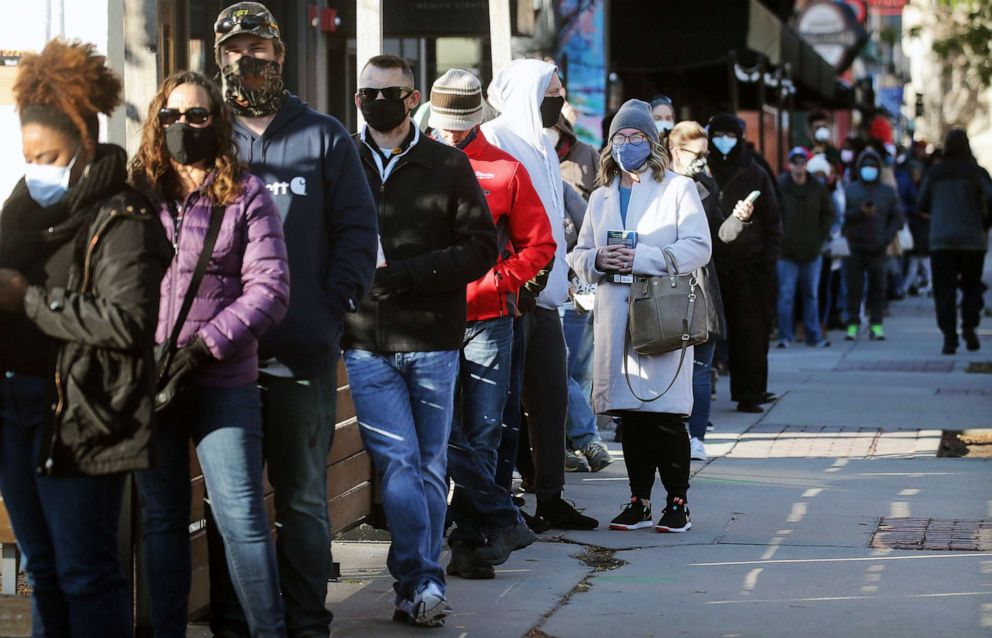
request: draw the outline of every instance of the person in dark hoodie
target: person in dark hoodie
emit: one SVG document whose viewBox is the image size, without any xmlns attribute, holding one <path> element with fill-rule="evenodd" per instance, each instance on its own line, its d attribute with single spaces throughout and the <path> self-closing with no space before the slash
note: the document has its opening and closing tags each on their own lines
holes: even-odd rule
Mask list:
<svg viewBox="0 0 992 638">
<path fill-rule="evenodd" d="M 708 125 L 709 147 L 708 165 L 720 191 L 719 201 L 722 209 L 733 211 L 719 230 L 719 237 L 723 245 L 716 250 L 717 267 L 727 320 L 731 395 L 739 411 L 751 413 L 763 412 L 762 404 L 776 399 L 767 389 L 768 365 L 768 337 L 771 327 L 770 297 L 771 277 L 782 248 L 782 231 L 778 201 L 772 180 L 768 173 L 757 164 L 745 146 L 743 124 L 733 114 L 720 114 L 711 118 Z M 752 204 L 745 201 L 754 190 L 761 194 Z"/>
<path fill-rule="evenodd" d="M 783 254 L 777 265 L 779 289 L 778 298 L 778 310 L 779 348 L 788 347 L 793 338 L 795 322 L 794 308 L 797 288 L 802 298 L 802 313 L 807 345 L 814 347 L 827 347 L 831 343 L 822 337 L 820 326 L 818 294 L 823 245 L 830 236 L 830 230 L 836 216 L 827 187 L 812 177 L 807 171 L 808 151 L 802 147 L 795 147 L 789 154 L 789 170 L 779 178 L 782 194 Z"/>
<path fill-rule="evenodd" d="M 126 185 L 126 152 L 116 145 L 98 144 L 99 112 L 109 116 L 122 101 L 122 84 L 92 45 L 52 40 L 40 54 L 25 55 L 18 67 L 14 90 L 26 169 L 0 214 L 0 371 L 0 486 L 31 588 L 32 635 L 86 638 L 127 638 L 133 635 L 130 591 L 118 550 L 118 525 L 129 472 L 148 468 L 152 457 L 154 370 L 151 364 L 159 302 L 159 286 L 172 251 L 148 201 Z"/>
<path fill-rule="evenodd" d="M 327 509 L 326 462 L 335 429 L 336 367 L 344 315 L 355 311 L 370 286 L 376 262 L 377 242 L 376 208 L 352 140 L 340 122 L 313 109 L 285 90 L 282 78 L 285 50 L 278 24 L 265 6 L 254 2 L 240 2 L 222 10 L 215 24 L 215 54 L 222 72 L 225 100 L 235 114 L 234 135 L 240 157 L 271 192 L 283 221 L 291 278 L 289 310 L 281 324 L 265 334 L 259 345 L 260 382 L 264 408 L 264 448 L 269 478 L 275 490 L 275 521 L 279 528 L 276 548 L 288 631 L 292 635 L 328 636 L 332 615 L 325 607 L 327 583 L 331 575 L 330 526 Z M 211 551 L 212 629 L 244 634 L 247 629 L 221 551 Z M 219 550 L 219 537 L 213 536 L 215 548 Z"/>
<path fill-rule="evenodd" d="M 843 232 L 848 242 L 851 254 L 844 260 L 845 276 L 848 292 L 848 308 L 850 318 L 845 340 L 852 341 L 857 338 L 860 328 L 860 312 L 864 291 L 864 283 L 866 272 L 868 277 L 868 294 L 867 305 L 870 327 L 869 337 L 873 340 L 885 340 L 885 333 L 882 326 L 885 298 L 885 265 L 886 249 L 896 236 L 903 224 L 898 195 L 893 187 L 881 183 L 882 158 L 872 149 L 867 147 L 856 160 L 854 176 L 847 188 Z"/>
<path fill-rule="evenodd" d="M 976 330 L 980 320 L 983 286 L 981 279 L 987 248 L 987 233 L 989 226 L 989 205 L 992 183 L 974 159 L 966 132 L 962 129 L 953 129 L 946 135 L 943 159 L 925 175 L 918 197 L 918 214 L 928 215 L 931 221 L 929 242 L 933 277 L 933 289 L 938 325 L 944 336 L 943 354 L 955 354 L 958 344 L 957 325 L 957 288 L 961 288 L 963 294 L 961 302 L 961 334 L 969 351 L 979 351 L 980 345 Z"/>
</svg>

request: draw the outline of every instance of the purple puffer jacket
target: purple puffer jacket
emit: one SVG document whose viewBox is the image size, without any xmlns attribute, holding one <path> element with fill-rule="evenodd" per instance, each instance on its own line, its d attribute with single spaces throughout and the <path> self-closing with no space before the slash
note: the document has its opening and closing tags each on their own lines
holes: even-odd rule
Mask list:
<svg viewBox="0 0 992 638">
<path fill-rule="evenodd" d="M 227 207 L 212 257 L 178 339 L 179 348 L 201 337 L 216 360 L 199 372 L 195 384 L 205 387 L 238 387 L 255 382 L 258 376 L 257 345 L 259 338 L 283 318 L 287 310 L 290 285 L 286 250 L 281 220 L 276 205 L 262 182 L 252 174 L 242 178 L 243 193 L 236 202 Z M 161 300 L 156 338 L 157 343 L 164 343 L 173 328 L 201 251 L 211 215 L 211 203 L 202 192 L 193 192 L 183 204 L 184 215 L 179 234 L 178 250 L 161 284 Z M 167 203 L 160 202 L 159 216 L 169 238 L 175 243 L 175 223 Z"/>
</svg>

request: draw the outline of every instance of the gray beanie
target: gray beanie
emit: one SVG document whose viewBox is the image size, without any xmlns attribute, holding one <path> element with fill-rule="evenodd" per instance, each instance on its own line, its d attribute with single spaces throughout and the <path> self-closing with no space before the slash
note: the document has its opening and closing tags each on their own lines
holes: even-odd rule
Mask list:
<svg viewBox="0 0 992 638">
<path fill-rule="evenodd" d="M 642 100 L 633 99 L 624 103 L 616 113 L 610 125 L 608 141 L 611 141 L 616 132 L 622 129 L 629 128 L 637 129 L 655 142 L 659 142 L 658 130 L 654 122 L 650 105 Z"/>
</svg>

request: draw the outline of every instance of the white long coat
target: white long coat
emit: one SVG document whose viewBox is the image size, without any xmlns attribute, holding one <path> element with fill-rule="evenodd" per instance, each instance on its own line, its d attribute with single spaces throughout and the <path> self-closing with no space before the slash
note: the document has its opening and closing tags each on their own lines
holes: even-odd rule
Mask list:
<svg viewBox="0 0 992 638">
<path fill-rule="evenodd" d="M 693 406 L 692 387 L 693 349 L 689 348 L 677 380 L 667 394 L 653 402 L 642 402 L 631 393 L 624 378 L 623 364 L 629 285 L 612 283 L 595 265 L 597 249 L 607 244 L 607 232 L 613 230 L 636 230 L 638 235 L 633 266 L 634 275 L 667 275 L 663 250 L 671 251 L 680 273 L 690 272 L 706 265 L 711 256 L 711 239 L 706 215 L 693 180 L 668 171 L 662 183 L 657 182 L 650 171 L 646 171 L 632 189 L 625 225 L 621 221 L 618 178 L 608 187 L 599 187 L 591 196 L 577 245 L 569 257 L 570 267 L 586 281 L 598 283 L 594 311 L 594 374 L 592 398 L 594 410 L 600 414 L 631 410 L 689 415 Z M 680 352 L 643 356 L 630 351 L 628 369 L 631 384 L 638 395 L 647 399 L 659 396 L 671 382 L 678 368 Z"/>
</svg>

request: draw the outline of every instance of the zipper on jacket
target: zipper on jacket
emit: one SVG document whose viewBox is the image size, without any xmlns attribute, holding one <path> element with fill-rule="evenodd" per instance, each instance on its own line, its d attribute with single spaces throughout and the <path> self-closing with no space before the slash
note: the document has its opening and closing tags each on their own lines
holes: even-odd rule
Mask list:
<svg viewBox="0 0 992 638">
<path fill-rule="evenodd" d="M 500 290 L 500 281 L 503 279 L 499 272 L 494 269 L 493 271 L 494 275 L 496 295 L 498 300 L 499 306 L 499 317 L 505 317 L 506 311 L 504 307 L 503 296 L 502 292 Z"/>
<path fill-rule="evenodd" d="M 383 334 L 384 324 L 381 301 L 376 301 L 376 317 L 375 340 L 377 350 L 381 352 L 383 344 Z M 380 239 L 381 242 L 384 215 L 385 193 L 385 181 L 380 180 L 380 198 L 378 219 Z"/>
<path fill-rule="evenodd" d="M 60 369 L 62 358 L 61 353 L 56 359 L 54 379 L 57 393 L 57 401 L 54 413 L 54 418 L 52 434 L 48 449 L 48 453 L 42 469 L 45 474 L 51 474 L 54 467 L 54 450 L 57 444 L 58 436 L 58 422 L 64 410 L 65 400 Z M 91 267 L 92 257 L 105 231 L 122 214 L 117 210 L 112 210 L 106 219 L 102 222 L 94 233 L 88 244 L 83 263 L 83 279 L 79 292 L 85 294 L 89 288 L 91 276 Z"/>
</svg>

